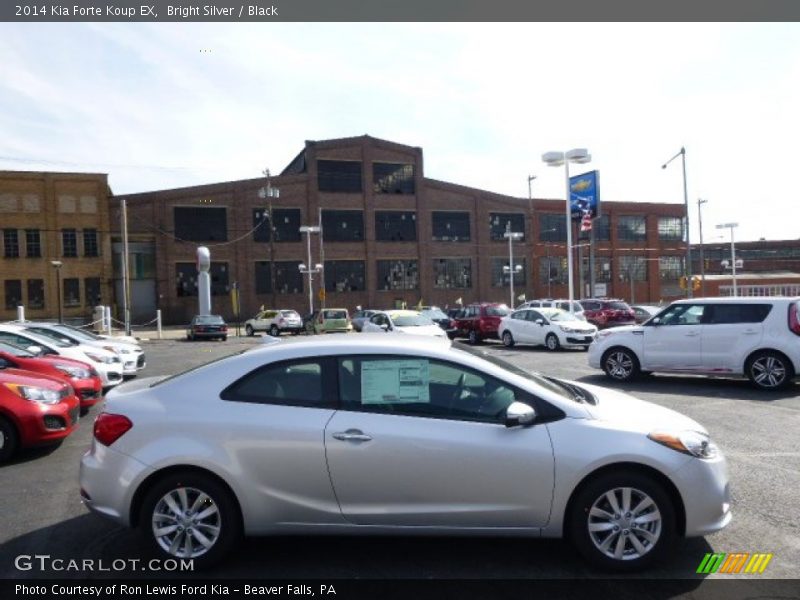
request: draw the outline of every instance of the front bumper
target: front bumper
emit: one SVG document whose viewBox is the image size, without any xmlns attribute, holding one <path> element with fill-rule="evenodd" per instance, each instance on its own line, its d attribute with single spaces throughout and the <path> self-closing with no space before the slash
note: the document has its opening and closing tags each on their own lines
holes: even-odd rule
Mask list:
<svg viewBox="0 0 800 600">
<path fill-rule="evenodd" d="M 672 474 L 672 480 L 677 486 L 683 500 L 686 516 L 686 537 L 704 536 L 720 530 L 732 520 L 730 491 L 726 459 L 720 454 L 715 460 L 694 459 L 689 461 L 682 467 Z"/>
<path fill-rule="evenodd" d="M 103 387 L 109 387 L 117 385 L 123 381 L 123 371 L 122 362 L 106 364 L 108 363 L 96 364 L 95 369 L 98 373 L 101 379 Z"/>
<path fill-rule="evenodd" d="M 80 400 L 80 404 L 81 408 L 87 408 L 101 401 L 103 397 L 102 394 L 103 385 L 100 377 L 95 377 L 88 379 L 71 379 L 70 382 Z"/>
<path fill-rule="evenodd" d="M 59 441 L 70 435 L 78 427 L 80 408 L 80 403 L 77 396 L 73 395 L 65 401 L 54 405 L 40 405 L 32 406 L 29 412 L 19 418 L 20 430 L 20 442 L 23 447 L 28 447 L 51 444 Z"/>
</svg>

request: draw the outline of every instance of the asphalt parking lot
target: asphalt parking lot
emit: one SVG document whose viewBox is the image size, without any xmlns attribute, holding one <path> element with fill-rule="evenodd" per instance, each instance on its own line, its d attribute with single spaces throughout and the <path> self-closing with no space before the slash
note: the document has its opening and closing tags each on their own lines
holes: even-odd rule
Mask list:
<svg viewBox="0 0 800 600">
<path fill-rule="evenodd" d="M 535 348 L 506 349 L 492 342 L 484 344 L 490 351 L 526 368 L 565 378 L 624 389 L 645 400 L 676 409 L 705 425 L 729 459 L 734 518 L 728 529 L 704 539 L 684 540 L 670 561 L 646 577 L 693 579 L 698 565 L 707 552 L 768 552 L 774 555 L 764 575 L 773 578 L 796 578 L 800 561 L 800 527 L 797 519 L 800 494 L 800 453 L 797 435 L 800 430 L 800 383 L 780 393 L 766 395 L 742 381 L 656 375 L 630 384 L 615 384 L 587 366 L 585 351 L 550 352 Z M 209 575 L 230 578 L 423 578 L 446 579 L 471 578 L 586 578 L 606 576 L 587 567 L 567 543 L 551 540 L 460 538 L 457 543 L 447 538 L 413 538 L 297 537 L 247 539 L 234 557 Z M 143 556 L 137 535 L 87 512 L 78 498 L 78 460 L 91 441 L 92 419 L 102 408 L 93 407 L 78 432 L 56 448 L 24 451 L 9 464 L 0 465 L 0 578 L 85 577 L 84 573 L 18 569 L 14 559 L 20 555 L 50 554 L 52 558 L 110 561 Z M 142 342 L 149 362 L 141 377 L 166 375 L 262 342 L 257 338 L 231 338 L 226 342 L 187 342 L 183 340 L 158 340 Z M 165 574 L 133 571 L 94 575 L 153 577 Z M 285 339 L 285 343 L 303 343 L 303 337 Z"/>
</svg>

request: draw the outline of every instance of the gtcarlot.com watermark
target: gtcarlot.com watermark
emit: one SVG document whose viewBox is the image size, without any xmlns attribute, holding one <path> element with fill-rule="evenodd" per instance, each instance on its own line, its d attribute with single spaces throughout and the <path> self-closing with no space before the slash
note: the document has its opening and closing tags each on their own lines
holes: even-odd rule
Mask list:
<svg viewBox="0 0 800 600">
<path fill-rule="evenodd" d="M 145 560 L 134 558 L 119 558 L 111 560 L 82 558 L 83 559 L 65 559 L 43 554 L 28 555 L 23 554 L 17 556 L 14 561 L 15 568 L 20 571 L 91 572 L 115 572 L 138 571 L 167 572 L 175 572 L 194 571 L 193 559 L 153 559 Z"/>
</svg>

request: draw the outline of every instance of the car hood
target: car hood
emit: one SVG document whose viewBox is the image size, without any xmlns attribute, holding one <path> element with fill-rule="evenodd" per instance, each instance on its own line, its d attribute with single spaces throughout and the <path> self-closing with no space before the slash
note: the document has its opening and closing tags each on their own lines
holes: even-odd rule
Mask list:
<svg viewBox="0 0 800 600">
<path fill-rule="evenodd" d="M 570 382 L 591 392 L 597 399 L 597 405 L 587 404 L 583 405 L 592 418 L 612 423 L 630 430 L 635 430 L 647 433 L 657 430 L 688 430 L 707 433 L 706 429 L 694 420 L 678 412 L 647 401 L 641 400 L 627 393 L 612 389 L 580 382 Z"/>
<path fill-rule="evenodd" d="M 639 332 L 643 332 L 644 328 L 640 325 L 626 325 L 622 326 L 615 326 L 602 331 L 607 332 L 605 335 L 613 334 L 624 333 Z"/>
<path fill-rule="evenodd" d="M 430 325 L 426 326 L 417 326 L 399 327 L 395 327 L 395 331 L 399 333 L 403 333 L 419 335 L 441 336 L 445 335 L 443 330 L 437 325 Z"/>
</svg>

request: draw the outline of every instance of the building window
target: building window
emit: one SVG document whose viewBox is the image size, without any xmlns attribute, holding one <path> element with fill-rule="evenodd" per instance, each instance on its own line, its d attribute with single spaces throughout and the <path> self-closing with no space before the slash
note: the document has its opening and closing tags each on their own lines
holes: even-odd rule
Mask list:
<svg viewBox="0 0 800 600">
<path fill-rule="evenodd" d="M 434 287 L 438 289 L 467 288 L 472 288 L 471 277 L 471 259 L 468 258 L 464 259 L 433 259 L 434 281 Z"/>
<path fill-rule="evenodd" d="M 491 275 L 492 287 L 510 287 L 511 274 L 503 267 L 509 267 L 509 261 L 507 257 L 505 258 L 492 258 L 491 265 Z M 514 263 L 515 268 L 513 281 L 515 286 L 524 286 L 527 281 L 527 263 L 524 258 L 520 259 L 515 258 Z M 516 267 L 520 267 L 518 271 Z"/>
<path fill-rule="evenodd" d="M 258 261 L 255 265 L 255 294 L 268 294 L 272 293 L 271 268 L 271 263 L 268 261 Z"/>
<path fill-rule="evenodd" d="M 322 210 L 322 224 L 324 241 L 363 241 L 364 237 L 364 230 L 363 211 L 357 210 Z"/>
<path fill-rule="evenodd" d="M 647 281 L 647 259 L 643 256 L 624 255 L 619 258 L 620 274 L 621 280 L 626 281 Z"/>
<path fill-rule="evenodd" d="M 596 256 L 594 260 L 595 270 L 595 282 L 603 283 L 607 283 L 611 281 L 611 258 L 604 256 Z M 590 261 L 588 257 L 584 256 L 583 259 L 583 263 L 584 283 L 590 283 L 590 272 L 589 265 Z"/>
<path fill-rule="evenodd" d="M 539 217 L 539 241 L 548 242 L 555 242 L 566 241 L 566 214 L 541 214 Z"/>
<path fill-rule="evenodd" d="M 362 193 L 362 163 L 359 161 L 350 161 L 318 160 L 317 163 L 319 192 L 335 192 L 358 193 Z"/>
<path fill-rule="evenodd" d="M 198 275 L 197 268 L 195 263 L 176 263 L 176 278 L 177 296 L 181 297 L 198 296 Z M 212 296 L 225 295 L 230 291 L 229 284 L 229 273 L 227 263 L 221 262 L 212 262 L 209 269 L 211 294 Z"/>
<path fill-rule="evenodd" d="M 86 303 L 87 307 L 94 307 L 102 304 L 101 293 L 101 287 L 100 278 L 84 278 L 84 287 Z"/>
<path fill-rule="evenodd" d="M 339 292 L 362 291 L 366 290 L 365 281 L 365 261 L 325 261 L 324 268 L 325 289 L 329 292 Z"/>
<path fill-rule="evenodd" d="M 660 217 L 658 220 L 658 231 L 659 239 L 665 241 L 679 241 L 683 240 L 683 219 L 679 217 Z"/>
<path fill-rule="evenodd" d="M 470 216 L 468 212 L 432 212 L 433 241 L 470 241 Z"/>
<path fill-rule="evenodd" d="M 678 280 L 684 273 L 684 259 L 680 256 L 664 256 L 659 258 L 659 277 L 663 280 Z"/>
<path fill-rule="evenodd" d="M 5 280 L 4 284 L 5 298 L 5 306 L 6 310 L 16 310 L 17 306 L 22 305 L 22 287 L 21 280 Z"/>
<path fill-rule="evenodd" d="M 65 278 L 63 281 L 63 299 L 65 307 L 77 307 L 81 306 L 80 291 L 80 280 L 77 278 Z"/>
<path fill-rule="evenodd" d="M 62 257 L 78 257 L 77 244 L 77 234 L 75 229 L 62 229 Z"/>
<path fill-rule="evenodd" d="M 521 213 L 490 213 L 490 239 L 496 241 L 506 241 L 504 235 L 507 230 L 507 227 L 510 222 L 510 230 L 513 232 L 523 233 L 523 237 L 519 241 L 525 241 L 525 215 Z"/>
<path fill-rule="evenodd" d="M 554 256 L 549 257 L 541 257 L 539 267 L 539 282 L 544 285 L 551 284 L 567 284 L 568 280 L 567 263 L 566 257 Z"/>
<path fill-rule="evenodd" d="M 41 279 L 31 279 L 27 281 L 27 306 L 31 309 L 42 309 L 45 307 L 44 286 L 44 281 Z"/>
<path fill-rule="evenodd" d="M 595 241 L 610 241 L 610 220 L 608 215 L 602 215 L 592 220 L 592 230 L 590 231 L 579 231 L 579 239 L 590 239 L 593 230 Z"/>
<path fill-rule="evenodd" d="M 402 194 L 415 194 L 414 164 L 383 163 L 377 162 L 373 164 L 373 188 L 375 193 Z"/>
<path fill-rule="evenodd" d="M 303 283 L 303 279 L 304 275 L 300 273 L 299 269 L 300 261 L 282 261 L 275 263 L 275 279 L 277 292 L 283 294 L 302 293 L 304 288 Z"/>
<path fill-rule="evenodd" d="M 377 260 L 377 289 L 385 291 L 388 290 L 417 290 L 419 286 L 418 261 L 414 260 Z"/>
<path fill-rule="evenodd" d="M 19 246 L 18 231 L 15 229 L 3 229 L 4 253 L 4 258 L 19 258 Z"/>
<path fill-rule="evenodd" d="M 96 229 L 83 229 L 83 244 L 84 256 L 89 257 L 99 257 L 99 248 L 98 233 Z"/>
<path fill-rule="evenodd" d="M 301 213 L 300 209 L 273 209 L 275 220 L 272 228 L 270 228 L 268 210 L 263 208 L 253 209 L 253 238 L 255 242 L 269 242 L 271 230 L 275 232 L 275 242 L 295 242 L 301 240 L 301 235 L 299 231 L 301 224 Z"/>
<path fill-rule="evenodd" d="M 227 241 L 227 209 L 223 207 L 173 207 L 175 237 L 183 241 Z"/>
<path fill-rule="evenodd" d="M 36 229 L 26 229 L 26 257 L 41 257 L 42 253 L 41 246 L 40 230 Z"/>
<path fill-rule="evenodd" d="M 646 241 L 646 216 L 623 216 L 619 217 L 617 228 L 617 233 L 619 241 Z"/>
<path fill-rule="evenodd" d="M 414 212 L 392 211 L 376 211 L 375 216 L 376 241 L 416 241 L 417 237 L 416 228 L 416 216 Z"/>
</svg>

